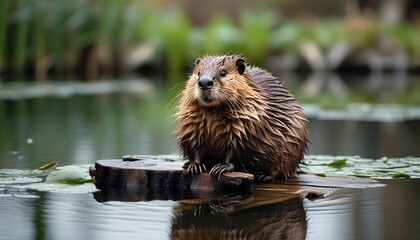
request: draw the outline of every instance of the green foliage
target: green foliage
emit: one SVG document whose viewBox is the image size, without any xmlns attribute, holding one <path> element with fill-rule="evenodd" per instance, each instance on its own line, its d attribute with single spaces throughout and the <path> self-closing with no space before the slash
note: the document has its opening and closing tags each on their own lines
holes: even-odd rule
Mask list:
<svg viewBox="0 0 420 240">
<path fill-rule="evenodd" d="M 304 24 L 298 21 L 296 21 L 284 25 L 275 30 L 272 34 L 270 40 L 270 45 L 275 49 L 283 49 L 283 51 L 290 53 L 297 53 L 299 49 L 299 45 L 309 37 L 308 29 Z"/>
<path fill-rule="evenodd" d="M 145 43 L 152 45 L 154 56 L 147 60 L 154 64 L 166 63 L 167 71 L 174 79 L 184 75 L 184 66 L 198 56 L 205 54 L 215 54 L 238 53 L 244 54 L 250 62 L 263 66 L 267 57 L 273 53 L 281 54 L 285 53 L 297 55 L 302 44 L 307 41 L 315 43 L 321 50 L 326 50 L 340 42 L 347 41 L 354 52 L 368 48 L 376 48 L 377 39 L 389 39 L 410 56 L 420 56 L 420 28 L 411 24 L 405 23 L 394 26 L 383 26 L 374 19 L 359 17 L 352 19 L 340 19 L 304 21 L 300 20 L 281 21 L 276 13 L 268 9 L 240 13 L 237 23 L 226 15 L 214 15 L 204 27 L 194 27 L 185 10 L 181 8 L 157 7 L 141 1 L 111 0 L 100 1 L 82 0 L 15 0 L 2 0 L 0 4 L 0 70 L 13 70 L 17 72 L 27 69 L 34 69 L 38 76 L 45 76 L 46 72 L 52 69 L 59 73 L 76 70 L 78 66 L 89 72 L 113 71 L 119 68 L 130 51 Z"/>
<path fill-rule="evenodd" d="M 230 19 L 223 15 L 217 15 L 212 19 L 204 30 L 202 42 L 204 51 L 205 54 L 214 55 L 214 54 L 233 53 L 240 52 L 240 48 L 238 47 L 240 35 L 239 30 L 231 23 Z"/>
<path fill-rule="evenodd" d="M 400 158 L 389 158 L 385 157 L 378 159 L 372 159 L 362 158 L 358 156 L 339 156 L 317 155 L 307 155 L 305 159 L 306 166 L 302 167 L 308 172 L 314 173 L 315 175 L 323 177 L 336 176 L 351 176 L 363 178 L 391 179 L 400 180 L 408 180 L 412 178 L 419 178 L 420 176 L 418 170 L 420 162 L 419 163 L 419 158 L 412 157 Z"/>
<path fill-rule="evenodd" d="M 328 49 L 328 47 L 332 46 L 337 43 L 343 41 L 347 40 L 347 34 L 343 25 L 343 23 L 338 20 L 329 20 L 319 23 L 319 25 L 315 28 L 314 39 L 315 37 L 315 42 L 323 49 Z"/>
<path fill-rule="evenodd" d="M 340 160 L 336 160 L 328 164 L 327 166 L 337 168 L 341 168 L 345 166 L 346 166 L 347 159 L 338 159 Z"/>
<path fill-rule="evenodd" d="M 131 32 L 131 35 L 126 36 L 131 38 L 132 43 L 137 43 L 141 41 L 147 41 L 158 42 L 159 40 L 160 29 L 157 27 L 160 21 L 159 14 L 156 10 L 141 4 L 138 4 L 133 6 L 128 9 L 125 15 L 127 20 L 124 22 L 129 24 L 125 26 L 127 32 Z"/>
<path fill-rule="evenodd" d="M 27 41 L 29 24 L 29 20 L 31 16 L 31 12 L 32 2 L 29 0 L 22 0 L 16 3 L 21 8 L 14 13 L 14 17 L 16 21 L 14 22 L 15 30 L 13 34 L 14 38 L 13 65 L 13 69 L 16 71 L 21 71 L 25 66 L 27 46 Z"/>
<path fill-rule="evenodd" d="M 268 54 L 269 50 L 269 37 L 272 31 L 274 26 L 277 21 L 276 16 L 273 12 L 266 10 L 267 11 L 250 12 L 246 12 L 241 15 L 240 20 L 241 26 L 240 45 L 243 52 L 247 57 L 251 61 L 259 65 L 263 65 Z"/>
<path fill-rule="evenodd" d="M 37 170 L 42 171 L 48 170 L 52 168 L 55 168 L 58 164 L 58 162 L 53 162 L 49 163 L 37 168 Z"/>
<path fill-rule="evenodd" d="M 392 178 L 396 180 L 408 180 L 412 177 L 410 175 L 403 173 L 399 173 L 392 175 Z"/>
<path fill-rule="evenodd" d="M 419 42 L 420 36 L 420 29 L 418 26 L 414 26 L 406 23 L 404 23 L 394 26 L 382 26 L 381 31 L 382 35 L 386 36 L 396 43 L 397 43 L 399 47 L 407 50 L 412 53 L 420 54 L 420 46 Z"/>
<path fill-rule="evenodd" d="M 165 12 L 162 15 L 160 29 L 161 30 L 160 34 L 162 37 L 163 49 L 166 56 L 168 67 L 168 71 L 170 76 L 175 77 L 181 76 L 183 67 L 188 58 L 189 44 L 189 37 L 191 30 L 190 22 L 186 15 L 184 11 L 177 9 L 177 10 Z"/>
<path fill-rule="evenodd" d="M 5 45 L 7 34 L 6 28 L 7 26 L 7 20 L 8 16 L 7 14 L 10 10 L 11 0 L 3 0 L 0 4 L 0 70 L 2 69 L 5 59 Z"/>
</svg>

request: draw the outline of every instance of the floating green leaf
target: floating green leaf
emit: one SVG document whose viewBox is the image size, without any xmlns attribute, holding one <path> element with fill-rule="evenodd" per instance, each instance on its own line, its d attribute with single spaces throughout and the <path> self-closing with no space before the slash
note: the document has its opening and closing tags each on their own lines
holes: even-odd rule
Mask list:
<svg viewBox="0 0 420 240">
<path fill-rule="evenodd" d="M 85 183 L 93 183 L 94 181 L 94 179 L 93 178 L 87 179 L 82 179 L 78 178 L 76 179 L 66 179 L 58 181 L 58 183 L 74 185 L 84 184 Z"/>
<path fill-rule="evenodd" d="M 54 183 L 71 184 L 73 185 L 78 184 L 82 184 L 92 182 L 92 178 L 87 178 L 84 173 L 81 172 L 76 170 L 60 170 L 51 173 L 48 175 L 45 181 L 47 183 Z"/>
<path fill-rule="evenodd" d="M 412 177 L 410 175 L 403 173 L 399 173 L 392 175 L 392 178 L 396 180 L 408 180 Z"/>
<path fill-rule="evenodd" d="M 37 170 L 42 171 L 48 170 L 48 169 L 56 167 L 58 164 L 58 162 L 52 162 L 47 164 L 46 164 L 38 168 L 37 169 Z"/>
<path fill-rule="evenodd" d="M 327 165 L 327 166 L 331 167 L 340 168 L 344 167 L 347 163 L 346 164 L 347 160 L 348 159 L 339 159 L 341 160 L 337 160 L 332 162 Z"/>
<path fill-rule="evenodd" d="M 370 176 L 360 174 L 356 174 L 353 176 L 360 178 L 370 178 Z"/>
<path fill-rule="evenodd" d="M 311 173 L 324 173 L 327 177 L 332 176 L 351 176 L 363 178 L 370 177 L 368 178 L 387 179 L 403 179 L 420 178 L 420 171 L 419 169 L 420 157 L 390 158 L 385 157 L 377 159 L 372 159 L 362 158 L 358 156 L 339 156 L 317 155 L 309 155 L 305 157 L 306 165 L 301 167 Z"/>
<path fill-rule="evenodd" d="M 321 177 L 326 177 L 328 176 L 324 173 L 317 173 L 314 175 Z"/>
</svg>

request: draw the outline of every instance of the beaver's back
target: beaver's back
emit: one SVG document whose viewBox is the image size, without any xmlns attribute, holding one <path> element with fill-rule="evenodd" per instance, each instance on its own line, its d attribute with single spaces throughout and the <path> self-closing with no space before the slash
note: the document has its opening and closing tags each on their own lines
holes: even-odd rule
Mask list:
<svg viewBox="0 0 420 240">
<path fill-rule="evenodd" d="M 259 171 L 271 173 L 275 176 L 287 178 L 295 177 L 298 166 L 298 164 L 303 162 L 305 152 L 309 135 L 307 128 L 307 120 L 304 116 L 301 108 L 293 94 L 283 85 L 283 83 L 266 71 L 257 67 L 249 68 L 249 74 L 258 87 L 260 93 L 268 107 L 265 109 L 266 115 L 260 130 L 254 129 L 248 129 L 253 137 L 242 143 L 250 158 L 246 160 L 244 166 L 247 170 L 252 172 Z M 257 145 L 265 145 L 258 147 L 264 149 L 263 151 L 253 152 Z M 263 130 L 264 134 L 257 134 Z"/>
</svg>

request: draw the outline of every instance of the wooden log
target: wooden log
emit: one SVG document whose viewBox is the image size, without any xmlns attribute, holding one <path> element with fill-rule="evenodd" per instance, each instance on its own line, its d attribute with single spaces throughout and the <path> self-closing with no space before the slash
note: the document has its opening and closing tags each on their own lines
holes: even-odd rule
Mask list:
<svg viewBox="0 0 420 240">
<path fill-rule="evenodd" d="M 207 173 L 193 176 L 186 175 L 182 167 L 183 163 L 179 161 L 165 161 L 161 159 L 152 157 L 148 158 L 144 156 L 133 155 L 122 159 L 98 160 L 94 167 L 90 168 L 90 174 L 95 180 L 95 186 L 103 191 L 95 194 L 95 198 L 99 201 L 115 200 L 120 199 L 131 201 L 153 200 L 157 199 L 164 200 L 170 199 L 177 200 L 194 197 L 198 198 L 203 197 L 214 197 L 233 192 L 243 192 L 252 193 L 253 185 L 253 175 L 245 173 L 235 172 L 226 173 L 218 178 Z"/>
<path fill-rule="evenodd" d="M 350 177 L 320 177 L 310 174 L 300 174 L 297 179 L 278 180 L 271 183 L 258 184 L 254 186 L 253 182 L 254 178 L 252 174 L 237 172 L 224 173 L 220 178 L 204 173 L 193 177 L 184 173 L 182 158 L 170 155 L 153 156 L 137 155 L 129 155 L 122 159 L 98 160 L 90 170 L 90 174 L 95 180 L 95 186 L 103 191 L 95 194 L 95 198 L 99 201 L 115 200 L 130 201 L 138 201 L 159 199 L 163 200 L 199 199 L 209 199 L 233 193 L 248 195 L 256 191 L 254 194 L 260 195 L 266 192 L 297 195 L 310 198 L 318 198 L 338 188 L 360 188 L 384 186 L 373 179 L 369 179 Z"/>
<path fill-rule="evenodd" d="M 98 189 L 104 189 L 112 187 L 120 187 L 120 188 L 141 186 L 145 185 L 149 185 L 153 187 L 158 186 L 165 186 L 169 187 L 182 185 L 184 184 L 182 163 L 174 162 L 163 162 L 159 160 L 152 159 L 137 161 L 124 161 L 117 159 L 113 159 L 109 160 L 98 160 L 95 165 L 95 169 L 91 169 L 90 173 L 95 173 L 95 184 Z"/>
<path fill-rule="evenodd" d="M 228 172 L 219 177 L 205 173 L 198 175 L 194 176 L 193 180 L 190 187 L 192 194 L 194 198 L 211 198 L 232 192 L 237 192 L 243 194 L 251 194 L 253 191 L 253 186 L 254 176 L 251 174 L 239 172 Z"/>
<path fill-rule="evenodd" d="M 103 191 L 95 194 L 95 198 L 99 201 L 105 201 L 121 199 L 127 201 L 139 201 L 160 199 L 165 200 L 171 199 L 175 200 L 182 199 L 186 197 L 189 185 L 189 181 L 183 174 L 182 163 L 176 162 L 166 162 L 155 159 L 148 159 L 136 161 L 123 161 L 119 159 L 112 159 L 108 160 L 97 160 L 95 167 L 90 169 L 90 173 L 95 180 L 95 186 Z"/>
</svg>

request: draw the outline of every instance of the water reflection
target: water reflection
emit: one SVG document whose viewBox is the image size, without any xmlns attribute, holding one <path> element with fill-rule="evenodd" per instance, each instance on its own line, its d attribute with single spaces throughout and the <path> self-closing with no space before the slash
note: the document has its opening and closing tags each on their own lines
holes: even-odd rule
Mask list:
<svg viewBox="0 0 420 240">
<path fill-rule="evenodd" d="M 419 239 L 420 233 L 417 228 L 420 224 L 418 217 L 420 213 L 420 209 L 417 203 L 420 196 L 420 192 L 413 189 L 420 188 L 420 183 L 419 178 L 405 182 L 393 181 L 384 181 L 388 186 L 384 188 L 354 189 L 343 189 L 336 192 L 327 198 L 312 202 L 305 201 L 305 207 L 307 208 L 308 222 L 308 233 L 309 239 Z"/>
<path fill-rule="evenodd" d="M 289 237 L 296 239 L 418 239 L 420 234 L 418 230 L 420 209 L 418 205 L 420 181 L 417 179 L 403 182 L 397 181 L 386 181 L 387 187 L 375 188 L 338 190 L 325 198 L 314 201 L 272 191 L 256 191 L 251 195 L 229 195 L 213 199 L 171 201 L 161 200 L 135 202 L 113 201 L 102 203 L 95 201 L 91 194 L 45 193 L 7 190 L 9 194 L 0 196 L 0 239 L 7 239 L 172 239 L 281 239 Z"/>
<path fill-rule="evenodd" d="M 50 98 L 30 99 L 15 101 L 0 101 L 0 157 L 4 160 L 0 161 L 0 168 L 15 168 L 32 169 L 49 162 L 57 161 L 60 165 L 81 164 L 93 163 L 96 159 L 113 158 L 118 158 L 126 154 L 156 154 L 177 152 L 177 146 L 171 134 L 174 128 L 174 120 L 170 117 L 169 108 L 165 108 L 168 104 L 168 96 L 157 95 L 149 99 L 143 99 L 127 94 L 81 96 L 70 98 Z M 26 140 L 32 139 L 31 144 Z"/>
<path fill-rule="evenodd" d="M 115 197 L 94 200 L 91 194 L 68 194 L 31 192 L 30 197 L 26 193 L 12 194 L 6 191 L 0 194 L 0 238 L 9 239 L 160 239 L 196 237 L 204 238 L 254 237 L 258 239 L 273 237 L 281 238 L 291 236 L 310 239 L 420 239 L 418 228 L 420 212 L 418 205 L 420 181 L 412 180 L 408 182 L 388 182 L 388 187 L 371 189 L 339 191 L 324 199 L 312 202 L 298 198 L 282 199 L 281 195 L 263 196 L 274 201 L 262 204 L 258 194 L 232 197 L 198 202 L 163 200 L 144 202 L 147 198 L 128 197 L 123 200 L 117 191 Z M 168 104 L 177 92 L 162 89 L 149 98 L 141 98 L 132 93 L 102 94 L 67 98 L 49 97 L 0 101 L 0 168 L 32 169 L 57 160 L 60 165 L 81 164 L 93 164 L 96 159 L 117 158 L 129 154 L 169 154 L 178 152 L 173 136 L 174 122 L 169 113 L 171 108 Z M 395 157 L 420 154 L 418 144 L 420 140 L 420 121 L 389 123 L 346 121 L 330 121 L 310 119 L 311 142 L 309 154 L 359 155 L 363 157 L 378 158 L 384 156 Z M 345 76 L 334 76 L 325 80 L 321 74 L 317 79 L 293 77 L 285 81 L 301 99 L 308 101 L 322 95 L 318 101 L 325 105 L 353 101 L 378 101 L 408 103 L 418 103 L 420 81 L 409 76 L 398 82 L 395 77 L 372 76 L 368 79 L 359 78 L 349 79 Z M 160 196 L 151 199 L 172 199 Z M 136 202 L 122 202 L 129 199 Z M 312 84 L 316 87 L 303 87 Z"/>
<path fill-rule="evenodd" d="M 99 202 L 118 201 L 135 202 L 142 201 L 165 200 L 171 200 L 175 201 L 188 198 L 192 195 L 187 188 L 179 188 L 176 186 L 172 188 L 165 186 L 150 187 L 146 184 L 147 185 L 141 185 L 137 187 L 128 187 L 108 188 L 104 189 L 93 194 L 94 198 Z"/>
<path fill-rule="evenodd" d="M 170 113 L 174 103 L 169 104 L 178 91 L 163 89 L 144 99 L 133 93 L 120 93 L 62 98 L 53 97 L 47 98 L 21 99 L 14 101 L 0 100 L 0 168 L 15 168 L 32 169 L 57 160 L 60 165 L 89 164 L 98 159 L 118 158 L 127 154 L 168 154 L 179 153 L 173 132 L 175 122 Z M 386 156 L 400 157 L 420 154 L 415 144 L 420 141 L 420 121 L 389 123 L 347 121 L 343 120 L 325 121 L 310 119 L 311 144 L 309 154 L 359 155 L 371 158 Z M 420 88 L 419 81 L 411 79 L 397 88 L 397 82 L 393 80 L 388 84 L 385 78 L 382 85 L 378 85 L 375 81 L 357 78 L 350 81 L 322 75 L 311 79 L 291 77 L 286 84 L 303 100 L 309 101 L 312 95 L 321 95 L 320 103 L 328 107 L 339 105 L 346 99 L 356 101 L 381 99 L 385 101 L 397 100 L 415 102 Z M 321 87 L 310 87 L 315 93 L 302 89 L 314 84 Z"/>
<path fill-rule="evenodd" d="M 298 197 L 288 196 L 277 196 L 277 198 L 268 200 L 256 199 L 251 196 L 248 197 L 240 196 L 231 197 L 207 203 L 199 203 L 195 204 L 180 202 L 176 208 L 172 220 L 171 231 L 170 235 L 172 239 L 306 239 L 307 226 L 306 215 L 302 199 Z"/>
<path fill-rule="evenodd" d="M 147 189 L 108 189 L 107 191 L 97 192 L 93 194 L 94 198 L 99 202 L 107 202 L 107 204 L 115 204 L 111 201 L 118 201 L 127 202 L 173 198 L 179 202 L 173 207 L 170 228 L 170 239 L 305 239 L 307 226 L 306 213 L 303 204 L 303 199 L 297 195 L 273 193 L 269 191 L 256 191 L 254 194 L 248 195 L 233 193 L 209 199 L 186 199 L 186 195 L 180 200 L 179 192 L 163 196 L 166 192 L 155 195 L 148 193 Z"/>
<path fill-rule="evenodd" d="M 311 142 L 309 145 L 309 153 L 314 154 L 343 155 L 358 155 L 364 157 L 377 159 L 385 156 L 390 157 L 419 156 L 420 152 L 418 145 L 420 141 L 420 121 L 416 121 L 389 123 L 368 122 L 348 121 L 330 121 L 311 119 L 309 123 L 311 132 Z"/>
<path fill-rule="evenodd" d="M 281 73 L 275 74 L 280 77 L 301 101 L 310 102 L 314 101 L 329 106 L 336 106 L 344 103 L 353 102 L 393 103 L 408 104 L 420 104 L 420 76 L 395 73 L 393 74 L 386 74 L 381 72 L 371 74 L 367 76 L 348 74 L 339 74 L 327 72 L 315 72 L 305 76 L 298 75 L 291 73 Z"/>
</svg>

